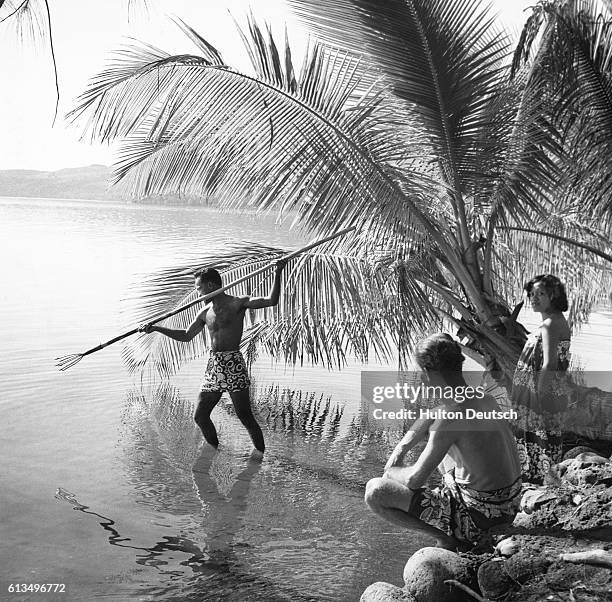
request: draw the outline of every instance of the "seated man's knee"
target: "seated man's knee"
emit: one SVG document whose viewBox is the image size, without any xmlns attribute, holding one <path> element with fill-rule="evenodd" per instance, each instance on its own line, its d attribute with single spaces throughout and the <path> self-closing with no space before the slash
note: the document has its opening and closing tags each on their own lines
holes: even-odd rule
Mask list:
<svg viewBox="0 0 612 602">
<path fill-rule="evenodd" d="M 373 509 L 381 505 L 381 500 L 384 495 L 383 490 L 384 482 L 384 478 L 377 477 L 369 480 L 366 486 L 364 498 L 366 504 Z"/>
</svg>

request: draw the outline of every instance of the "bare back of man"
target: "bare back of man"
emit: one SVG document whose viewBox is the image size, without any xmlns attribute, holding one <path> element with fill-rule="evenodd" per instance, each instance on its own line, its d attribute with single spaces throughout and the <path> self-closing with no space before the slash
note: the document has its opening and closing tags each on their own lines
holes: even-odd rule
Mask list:
<svg viewBox="0 0 612 602">
<path fill-rule="evenodd" d="M 494 490 L 513 482 L 520 476 L 520 465 L 515 441 L 508 423 L 504 419 L 480 418 L 464 418 L 457 420 L 444 420 L 431 428 L 445 430 L 455 434 L 454 443 L 449 447 L 447 454 L 454 462 L 457 481 L 474 489 L 484 491 Z M 469 409 L 487 415 L 493 412 L 502 412 L 492 396 L 485 395 L 482 399 L 471 399 L 460 405 L 453 409 L 465 413 Z"/>
</svg>

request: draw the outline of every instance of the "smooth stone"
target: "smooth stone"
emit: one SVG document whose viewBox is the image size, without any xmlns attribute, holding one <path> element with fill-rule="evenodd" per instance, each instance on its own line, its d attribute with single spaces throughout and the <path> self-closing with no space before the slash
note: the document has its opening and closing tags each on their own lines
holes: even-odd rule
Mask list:
<svg viewBox="0 0 612 602">
<path fill-rule="evenodd" d="M 504 539 L 497 543 L 495 550 L 496 554 L 499 554 L 500 556 L 509 557 L 515 554 L 520 550 L 520 546 L 515 538 L 511 536 Z"/>
<path fill-rule="evenodd" d="M 400 587 L 384 582 L 376 582 L 367 587 L 360 598 L 360 602 L 415 602 L 415 598 Z"/>
<path fill-rule="evenodd" d="M 403 575 L 405 583 L 405 589 L 415 598 L 416 602 L 462 602 L 473 599 L 465 591 L 451 584 L 444 583 L 445 580 L 455 580 L 474 589 L 476 582 L 471 563 L 454 552 L 445 549 L 433 547 L 426 547 L 415 552 L 405 565 Z"/>
</svg>

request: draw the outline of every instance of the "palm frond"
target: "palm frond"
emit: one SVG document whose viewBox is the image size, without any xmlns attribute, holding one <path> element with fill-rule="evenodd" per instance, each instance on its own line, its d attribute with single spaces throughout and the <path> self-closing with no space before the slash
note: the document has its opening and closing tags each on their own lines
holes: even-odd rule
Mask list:
<svg viewBox="0 0 612 602">
<path fill-rule="evenodd" d="M 548 101 L 541 87 L 531 73 L 525 73 L 502 85 L 491 99 L 489 110 L 491 127 L 485 133 L 487 137 L 482 143 L 479 161 L 482 176 L 473 178 L 474 209 L 477 213 L 489 215 L 489 227 L 512 220 L 516 222 L 528 221 L 539 215 L 545 215 L 550 194 L 561 182 L 563 174 L 560 168 L 558 159 L 565 152 L 560 142 L 561 134 L 544 118 Z"/>
<path fill-rule="evenodd" d="M 129 23 L 133 20 L 144 19 L 148 19 L 154 0 L 127 0 L 127 19 Z"/>
<path fill-rule="evenodd" d="M 573 180 L 577 195 L 581 196 L 585 211 L 594 213 L 610 223 L 612 203 L 612 181 L 609 176 L 612 138 L 612 79 L 610 75 L 612 56 L 612 14 L 606 4 L 596 0 L 568 0 L 564 2 L 540 2 L 525 29 L 525 49 L 537 37 L 539 30 L 543 29 L 542 37 L 547 42 L 539 44 L 538 52 L 532 55 L 531 62 L 539 64 L 539 78 L 556 102 L 548 114 L 557 129 L 562 132 L 564 145 L 569 151 L 563 168 Z M 519 50 L 514 63 L 519 61 Z"/>
<path fill-rule="evenodd" d="M 399 153 L 397 138 L 384 143 L 377 111 L 382 104 L 380 96 L 364 99 L 360 105 L 345 106 L 359 83 L 355 60 L 344 53 L 324 51 L 317 45 L 313 47 L 294 94 L 278 86 L 281 79 L 294 88 L 298 83 L 280 66 L 278 52 L 263 44 L 261 32 L 251 23 L 251 34 L 258 39 L 251 52 L 260 51 L 260 66 L 272 80 L 254 78 L 213 63 L 213 55 L 172 57 L 150 46 L 125 48 L 108 69 L 96 77 L 70 116 L 75 120 L 89 116 L 85 129 L 102 140 L 127 136 L 117 167 L 117 177 L 138 196 L 171 192 L 196 196 L 220 196 L 228 206 L 256 205 L 270 209 L 297 210 L 308 229 L 315 231 L 326 227 L 317 217 L 322 206 L 328 216 L 338 214 L 337 207 L 343 207 L 345 224 L 376 227 L 367 216 L 378 215 L 378 231 L 381 236 L 386 225 L 397 225 L 397 230 L 418 238 L 422 228 L 414 229 L 414 215 L 419 213 L 417 197 L 407 197 L 382 167 L 385 158 Z M 404 180 L 411 183 L 413 191 L 426 191 L 426 179 L 418 173 L 404 169 Z M 313 140 L 324 141 L 332 156 L 319 157 Z M 311 211 L 312 187 L 326 192 L 317 199 L 317 211 Z"/>
<path fill-rule="evenodd" d="M 290 0 L 290 4 L 301 19 L 315 32 L 327 41 L 364 55 L 376 65 L 390 84 L 393 92 L 406 103 L 407 112 L 417 119 L 428 136 L 435 157 L 439 162 L 439 175 L 456 192 L 448 198 L 455 208 L 464 245 L 469 244 L 462 196 L 463 187 L 475 171 L 483 130 L 490 126 L 486 111 L 487 101 L 503 72 L 502 62 L 508 51 L 506 39 L 494 27 L 487 10 L 481 10 L 479 1 L 463 0 L 456 2 L 421 0 L 394 0 L 382 3 L 371 0 L 346 0 L 312 3 L 301 0 Z"/>
<path fill-rule="evenodd" d="M 435 317 L 435 308 L 423 288 L 404 267 L 404 279 L 400 284 L 395 273 L 355 252 L 355 247 L 343 249 L 332 241 L 312 252 L 302 255 L 291 261 L 287 268 L 280 304 L 276 307 L 247 312 L 242 347 L 266 349 L 271 355 L 293 363 L 308 361 L 329 366 L 341 367 L 349 355 L 367 361 L 371 354 L 389 361 L 400 347 L 404 356 Z M 192 275 L 197 267 L 214 266 L 223 270 L 223 279 L 228 282 L 252 272 L 281 254 L 281 249 L 255 244 L 241 244 L 217 254 L 211 254 L 183 266 L 164 270 L 154 275 L 144 283 L 136 306 L 129 311 L 136 321 L 146 321 L 147 317 L 195 298 Z M 187 345 L 159 335 L 146 335 L 133 340 L 124 350 L 124 357 L 132 371 L 148 366 L 163 375 L 173 374 L 187 361 L 203 354 L 206 347 L 206 339 L 200 336 Z M 233 295 L 266 296 L 272 283 L 272 273 L 260 275 L 229 291 Z M 186 328 L 201 308 L 193 308 L 168 319 L 164 324 L 172 328 Z"/>
<path fill-rule="evenodd" d="M 24 42 L 37 41 L 47 35 L 44 1 L 38 0 L 6 0 L 0 7 L 0 24 L 5 24 L 2 28 L 12 27 L 18 38 Z"/>
<path fill-rule="evenodd" d="M 9 0 L 0 5 L 0 24 L 7 22 L 13 26 L 19 39 L 23 42 L 48 42 L 53 70 L 56 96 L 53 124 L 57 117 L 60 94 L 51 15 L 51 11 L 47 0 Z"/>
<path fill-rule="evenodd" d="M 202 55 L 202 57 L 212 65 L 222 66 L 225 64 L 220 52 L 192 28 L 181 19 L 175 16 L 174 21 L 179 27 L 192 41 L 196 46 Z"/>
<path fill-rule="evenodd" d="M 505 267 L 498 263 L 496 284 L 500 285 L 500 281 L 514 282 L 514 295 L 509 297 L 519 301 L 523 284 L 538 273 L 551 273 L 560 278 L 565 285 L 570 303 L 569 320 L 574 326 L 578 326 L 586 321 L 590 313 L 612 286 L 612 265 L 609 260 L 600 255 L 612 255 L 609 235 L 599 232 L 596 223 L 587 224 L 576 215 L 559 214 L 550 216 L 545 220 L 533 224 L 532 229 L 515 229 L 501 230 L 498 235 L 505 245 L 498 250 L 506 249 L 505 260 L 509 263 Z M 528 274 L 521 266 L 532 266 Z M 601 254 L 593 253 L 592 249 L 600 250 Z M 571 244 L 572 239 L 578 244 Z"/>
<path fill-rule="evenodd" d="M 298 92 L 298 83 L 296 79 L 287 33 L 285 30 L 285 53 L 284 60 L 281 59 L 281 53 L 272 34 L 271 28 L 267 25 L 267 38 L 259 27 L 251 12 L 248 19 L 248 34 L 243 31 L 236 22 L 238 29 L 254 70 L 257 75 L 266 81 L 275 83 L 279 87 L 293 93 Z"/>
<path fill-rule="evenodd" d="M 612 167 L 610 158 L 612 151 L 612 15 L 598 12 L 600 6 L 597 2 L 584 0 L 569 3 L 567 16 L 561 19 L 559 29 L 559 40 L 555 50 L 562 57 L 554 56 L 558 66 L 557 71 L 563 75 L 564 91 L 559 102 L 561 113 L 560 117 L 567 124 L 566 137 L 572 149 L 571 161 L 576 167 L 576 179 L 587 210 L 604 218 L 611 224 L 612 202 L 612 183 L 608 176 Z M 559 58 L 565 58 L 566 64 L 558 64 Z"/>
</svg>

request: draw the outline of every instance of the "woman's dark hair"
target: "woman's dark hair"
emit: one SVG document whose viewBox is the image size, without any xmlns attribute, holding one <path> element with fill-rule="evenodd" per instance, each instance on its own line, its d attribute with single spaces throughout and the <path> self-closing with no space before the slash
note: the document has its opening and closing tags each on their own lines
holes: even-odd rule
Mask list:
<svg viewBox="0 0 612 602">
<path fill-rule="evenodd" d="M 221 276 L 217 270 L 213 268 L 204 268 L 199 270 L 194 273 L 194 278 L 200 278 L 204 282 L 208 282 L 222 286 L 222 280 Z"/>
<path fill-rule="evenodd" d="M 552 308 L 558 311 L 563 312 L 567 311 L 569 307 L 565 288 L 561 281 L 557 277 L 550 274 L 541 274 L 536 276 L 524 285 L 524 289 L 527 293 L 529 297 L 534 285 L 537 283 L 542 283 L 551 301 Z"/>
<path fill-rule="evenodd" d="M 416 348 L 415 353 L 415 358 L 419 366 L 424 370 L 439 372 L 456 372 L 461 370 L 464 359 L 460 345 L 449 335 L 445 333 L 438 333 L 430 336 L 419 343 Z"/>
</svg>

